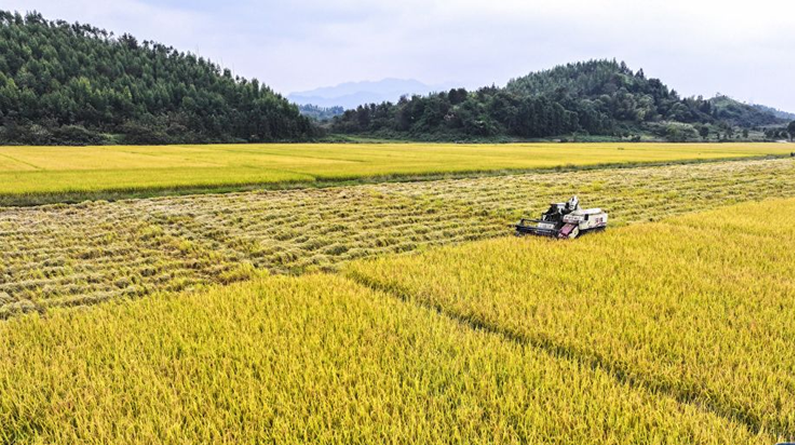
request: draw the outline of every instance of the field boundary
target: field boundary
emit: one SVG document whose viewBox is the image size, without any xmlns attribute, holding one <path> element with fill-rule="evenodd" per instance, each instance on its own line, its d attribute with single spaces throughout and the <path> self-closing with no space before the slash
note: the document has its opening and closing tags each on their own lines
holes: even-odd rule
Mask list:
<svg viewBox="0 0 795 445">
<path fill-rule="evenodd" d="M 75 204 L 87 201 L 106 201 L 111 202 L 132 199 L 142 199 L 171 196 L 240 193 L 254 191 L 272 191 L 353 186 L 360 185 L 435 181 L 522 175 L 526 174 L 565 173 L 596 170 L 625 169 L 734 162 L 791 158 L 792 154 L 768 154 L 759 156 L 736 156 L 702 159 L 689 159 L 665 161 L 604 163 L 587 165 L 564 164 L 559 166 L 509 169 L 492 169 L 455 172 L 443 172 L 415 173 L 329 178 L 307 174 L 312 180 L 299 179 L 274 182 L 246 182 L 217 185 L 202 184 L 179 186 L 136 188 L 110 188 L 99 191 L 82 191 L 23 193 L 18 194 L 0 193 L 0 211 L 5 207 L 32 207 L 53 204 Z"/>
</svg>

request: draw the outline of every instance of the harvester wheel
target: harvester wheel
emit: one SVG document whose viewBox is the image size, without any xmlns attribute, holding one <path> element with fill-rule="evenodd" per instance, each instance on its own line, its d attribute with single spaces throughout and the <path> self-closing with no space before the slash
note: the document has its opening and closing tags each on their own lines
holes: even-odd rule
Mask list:
<svg viewBox="0 0 795 445">
<path fill-rule="evenodd" d="M 569 234 L 569 239 L 573 239 L 577 238 L 580 233 L 580 231 L 579 227 L 575 227 Z"/>
</svg>

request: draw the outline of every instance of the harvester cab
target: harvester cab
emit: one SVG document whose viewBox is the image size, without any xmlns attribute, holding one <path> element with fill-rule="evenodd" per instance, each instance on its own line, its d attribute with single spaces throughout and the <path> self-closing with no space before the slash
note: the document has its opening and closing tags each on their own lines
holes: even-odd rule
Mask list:
<svg viewBox="0 0 795 445">
<path fill-rule="evenodd" d="M 608 217 L 607 213 L 597 208 L 584 210 L 580 209 L 578 197 L 574 196 L 566 203 L 552 203 L 549 209 L 538 219 L 522 218 L 518 223 L 512 226 L 516 231 L 516 235 L 523 235 L 527 234 L 552 237 L 562 239 L 573 239 L 584 233 L 606 229 Z"/>
</svg>

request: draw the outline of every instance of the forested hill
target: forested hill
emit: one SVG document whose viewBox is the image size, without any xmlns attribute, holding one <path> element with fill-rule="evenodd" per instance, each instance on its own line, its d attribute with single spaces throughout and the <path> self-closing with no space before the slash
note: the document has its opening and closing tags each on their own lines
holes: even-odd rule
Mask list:
<svg viewBox="0 0 795 445">
<path fill-rule="evenodd" d="M 399 137 L 448 139 L 478 137 L 494 137 L 539 138 L 574 134 L 614 136 L 650 135 L 670 140 L 690 140 L 738 134 L 734 127 L 750 129 L 761 125 L 781 125 L 784 119 L 727 98 L 732 104 L 700 98 L 684 98 L 657 79 L 647 78 L 642 69 L 635 73 L 622 62 L 599 60 L 560 66 L 512 80 L 503 88 L 485 87 L 473 92 L 462 89 L 402 99 L 397 103 L 373 104 L 349 111 L 335 120 L 332 129 L 337 132 L 394 135 Z"/>
<path fill-rule="evenodd" d="M 309 138 L 313 130 L 308 119 L 300 115 L 297 107 L 257 81 L 234 77 L 230 72 L 207 60 L 158 43 L 138 40 L 128 34 L 117 36 L 88 25 L 45 20 L 39 13 L 22 15 L 0 11 L 0 143 L 48 144 L 59 143 L 156 143 L 301 140 Z"/>
<path fill-rule="evenodd" d="M 713 110 L 713 114 L 717 119 L 739 126 L 760 126 L 776 124 L 782 121 L 787 122 L 795 120 L 795 117 L 787 113 L 768 107 L 757 105 L 748 105 L 737 101 L 729 97 L 722 95 L 718 95 L 710 100 Z"/>
</svg>

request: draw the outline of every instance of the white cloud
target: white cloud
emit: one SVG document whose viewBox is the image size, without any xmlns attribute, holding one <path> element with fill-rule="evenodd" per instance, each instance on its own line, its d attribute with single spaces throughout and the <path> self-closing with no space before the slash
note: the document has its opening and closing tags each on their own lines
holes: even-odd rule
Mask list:
<svg viewBox="0 0 795 445">
<path fill-rule="evenodd" d="M 0 0 L 0 9 L 37 9 L 49 17 L 90 23 L 119 33 L 128 31 L 143 39 L 152 39 L 209 57 L 248 77 L 258 77 L 278 91 L 287 92 L 350 81 L 394 77 L 416 78 L 433 84 L 457 80 L 470 87 L 498 82 L 556 64 L 592 58 L 615 57 L 664 81 L 683 93 L 711 95 L 718 91 L 795 111 L 795 90 L 791 86 L 795 71 L 791 48 L 795 47 L 795 28 L 790 23 L 795 15 L 795 3 L 779 0 L 734 1 L 658 0 L 407 0 L 401 2 L 354 0 L 296 0 L 289 2 L 243 0 L 222 2 L 179 0 L 125 0 L 108 2 L 100 0 Z"/>
</svg>

